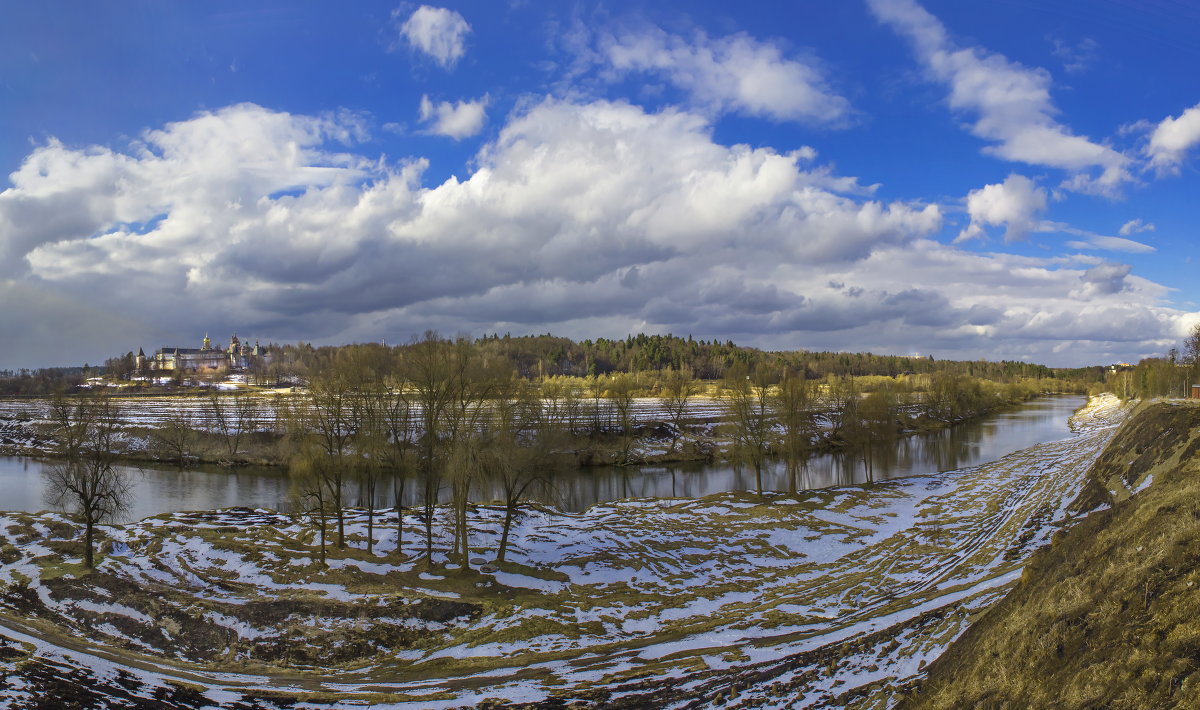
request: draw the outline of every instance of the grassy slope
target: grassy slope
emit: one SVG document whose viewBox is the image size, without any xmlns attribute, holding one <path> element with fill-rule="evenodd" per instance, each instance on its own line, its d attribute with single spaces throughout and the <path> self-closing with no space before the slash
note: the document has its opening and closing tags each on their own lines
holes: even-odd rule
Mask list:
<svg viewBox="0 0 1200 710">
<path fill-rule="evenodd" d="M 1107 502 L 1113 507 L 1094 513 L 1078 526 L 1056 536 L 1053 544 L 1032 557 L 1018 586 L 930 667 L 927 682 L 901 707 L 912 708 L 1095 708 L 1200 707 L 1200 438 L 1200 406 L 1159 403 L 1146 406 L 1127 422 L 1092 469 L 1092 482 L 1079 501 L 1084 507 Z"/>
</svg>

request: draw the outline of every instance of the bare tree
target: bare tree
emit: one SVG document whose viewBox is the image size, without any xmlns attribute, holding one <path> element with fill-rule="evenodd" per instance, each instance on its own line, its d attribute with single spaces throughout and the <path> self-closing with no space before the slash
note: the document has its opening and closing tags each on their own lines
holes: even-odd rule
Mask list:
<svg viewBox="0 0 1200 710">
<path fill-rule="evenodd" d="M 507 552 L 512 526 L 519 516 L 521 505 L 536 484 L 549 482 L 549 456 L 561 439 L 571 435 L 564 419 L 546 407 L 535 389 L 519 381 L 514 381 L 504 394 L 496 398 L 495 424 L 485 448 L 484 469 L 489 478 L 499 483 L 505 512 L 496 558 L 496 562 L 503 562 Z"/>
<path fill-rule="evenodd" d="M 848 425 L 853 425 L 857 410 L 857 404 L 860 396 L 857 385 L 852 377 L 835 377 L 831 375 L 826 384 L 825 408 L 830 422 L 830 437 L 842 436 L 844 428 Z"/>
<path fill-rule="evenodd" d="M 1184 341 L 1183 358 L 1186 363 L 1194 367 L 1200 367 L 1200 322 L 1193 326 L 1193 327 Z"/>
<path fill-rule="evenodd" d="M 315 469 L 325 489 L 325 501 L 336 518 L 337 530 L 337 547 L 345 548 L 345 499 L 346 485 L 351 475 L 351 467 L 347 465 L 350 441 L 355 434 L 359 422 L 355 420 L 353 405 L 355 394 L 346 373 L 336 368 L 330 368 L 312 377 L 309 383 L 305 421 L 316 445 L 324 452 L 325 462 Z"/>
<path fill-rule="evenodd" d="M 600 435 L 612 420 L 604 398 L 605 388 L 605 380 L 598 375 L 591 375 L 587 385 L 592 400 L 590 409 L 592 434 Z"/>
<path fill-rule="evenodd" d="M 82 521 L 84 528 L 84 567 L 94 569 L 94 537 L 96 525 L 114 519 L 127 510 L 130 504 L 131 489 L 127 477 L 116 465 L 117 456 L 115 449 L 118 430 L 118 413 L 110 398 L 97 399 L 77 398 L 56 398 L 51 405 L 51 417 L 55 424 L 61 461 L 45 469 L 47 484 L 47 504 L 73 513 Z"/>
<path fill-rule="evenodd" d="M 231 463 L 236 460 L 245 436 L 256 424 L 261 412 L 261 407 L 253 395 L 236 390 L 228 394 L 222 394 L 213 388 L 207 398 L 207 411 L 212 423 L 213 430 L 219 434 L 226 450 L 227 461 Z"/>
<path fill-rule="evenodd" d="M 160 419 L 151 436 L 154 445 L 162 455 L 176 461 L 181 470 L 191 452 L 196 439 L 196 433 L 191 415 L 185 409 L 175 409 Z"/>
<path fill-rule="evenodd" d="M 383 454 L 384 466 L 393 479 L 393 485 L 397 532 L 396 555 L 402 555 L 405 487 L 411 468 L 410 451 L 413 447 L 416 428 L 417 411 L 407 389 L 408 383 L 401 375 L 393 378 L 380 390 L 382 413 L 386 430 L 386 448 Z"/>
<path fill-rule="evenodd" d="M 360 502 L 367 511 L 367 552 L 372 554 L 374 539 L 374 522 L 378 489 L 387 471 L 387 463 L 390 452 L 386 413 L 387 397 L 381 382 L 369 381 L 358 391 L 354 401 L 352 419 L 357 421 L 353 455 L 355 473 L 359 486 Z"/>
<path fill-rule="evenodd" d="M 285 397 L 281 396 L 274 400 L 274 426 L 279 438 L 278 448 L 280 457 L 287 459 L 293 509 L 298 513 L 305 514 L 318 530 L 320 542 L 320 559 L 322 566 L 326 566 L 327 512 L 326 497 L 319 470 L 323 453 L 313 439 L 307 404 L 298 396 Z"/>
<path fill-rule="evenodd" d="M 737 365 L 728 369 L 723 386 L 726 398 L 726 411 L 733 438 L 733 452 L 737 459 L 750 465 L 755 472 L 756 490 L 760 497 L 763 493 L 762 472 L 772 444 L 773 434 L 769 389 L 771 385 L 771 376 L 765 367 L 759 366 L 749 373 L 743 365 Z"/>
<path fill-rule="evenodd" d="M 479 359 L 478 354 L 467 339 L 460 337 L 453 344 L 448 355 L 451 375 L 451 398 L 445 413 L 445 430 L 454 459 L 454 465 L 450 467 L 451 505 L 454 516 L 454 545 L 464 568 L 469 565 L 469 528 L 467 516 L 472 482 L 483 470 L 480 446 L 481 431 L 489 414 L 485 405 L 495 396 L 498 387 L 512 378 L 513 372 L 498 363 L 491 366 Z"/>
<path fill-rule="evenodd" d="M 690 367 L 684 366 L 678 369 L 669 370 L 665 375 L 663 381 L 663 404 L 671 421 L 673 431 L 670 452 L 675 451 L 680 436 L 689 398 L 696 392 L 697 384 L 693 373 Z"/>
<path fill-rule="evenodd" d="M 858 444 L 861 448 L 861 452 L 868 481 L 874 482 L 874 455 L 878 444 L 895 439 L 898 433 L 897 421 L 898 411 L 897 398 L 890 388 L 882 388 L 870 393 L 862 399 L 857 411 L 861 421 L 861 435 Z"/>
<path fill-rule="evenodd" d="M 421 339 L 415 340 L 408 350 L 403 365 L 406 380 L 411 387 L 419 415 L 419 462 L 423 488 L 423 522 L 425 529 L 426 563 L 432 563 L 433 520 L 441 486 L 441 472 L 444 455 L 442 436 L 442 422 L 453 398 L 454 373 L 449 363 L 450 343 L 442 338 L 434 331 L 428 331 Z"/>
<path fill-rule="evenodd" d="M 565 383 L 562 388 L 562 430 L 567 434 L 573 437 L 582 433 L 582 426 L 584 415 L 583 393 L 577 385 L 570 383 Z"/>
<path fill-rule="evenodd" d="M 624 464 L 630 464 L 630 455 L 632 447 L 634 416 L 633 406 L 636 392 L 636 381 L 633 375 L 626 373 L 621 373 L 611 377 L 608 382 L 606 394 L 614 409 L 621 429 L 621 457 L 619 463 Z"/>
<path fill-rule="evenodd" d="M 793 494 L 798 489 L 797 480 L 811 450 L 812 438 L 816 428 L 814 419 L 813 404 L 815 397 L 814 389 L 802 373 L 785 371 L 774 395 L 772 405 L 781 430 L 780 443 L 788 471 L 790 484 Z"/>
<path fill-rule="evenodd" d="M 1184 341 L 1183 358 L 1188 367 L 1188 380 L 1185 384 L 1185 391 L 1183 396 L 1187 397 L 1190 393 L 1190 386 L 1194 384 L 1200 384 L 1200 323 L 1196 323 Z"/>
<path fill-rule="evenodd" d="M 327 566 L 327 536 L 329 507 L 327 482 L 328 474 L 327 469 L 336 466 L 335 462 L 318 446 L 310 439 L 299 447 L 293 454 L 289 462 L 289 475 L 298 510 L 308 515 L 318 529 L 320 557 L 321 567 Z"/>
</svg>

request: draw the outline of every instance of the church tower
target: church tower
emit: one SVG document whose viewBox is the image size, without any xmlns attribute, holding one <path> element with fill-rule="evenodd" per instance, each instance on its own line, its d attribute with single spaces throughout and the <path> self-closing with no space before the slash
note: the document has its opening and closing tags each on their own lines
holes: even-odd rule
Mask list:
<svg viewBox="0 0 1200 710">
<path fill-rule="evenodd" d="M 202 349 L 206 351 L 211 349 L 211 341 L 207 333 L 204 338 Z"/>
</svg>

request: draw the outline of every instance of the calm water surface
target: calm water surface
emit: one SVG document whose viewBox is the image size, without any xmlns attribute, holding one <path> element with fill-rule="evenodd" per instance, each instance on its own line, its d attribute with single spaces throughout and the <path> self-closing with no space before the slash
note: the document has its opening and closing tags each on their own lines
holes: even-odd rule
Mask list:
<svg viewBox="0 0 1200 710">
<path fill-rule="evenodd" d="M 909 437 L 874 451 L 872 469 L 875 480 L 959 469 L 991 461 L 1036 444 L 1072 436 L 1066 420 L 1086 400 L 1082 396 L 1042 398 L 1004 413 L 937 432 Z M 242 506 L 288 510 L 289 481 L 279 469 L 243 468 L 236 469 L 148 467 L 124 467 L 134 490 L 131 521 L 157 513 Z M 554 488 L 541 491 L 540 496 L 566 510 L 581 511 L 596 503 L 635 497 L 699 497 L 717 492 L 755 489 L 754 471 L 740 470 L 726 463 L 628 467 L 606 467 L 566 471 L 556 476 Z M 17 457 L 0 457 L 0 510 L 38 511 L 46 509 L 41 461 Z M 819 488 L 867 482 L 862 455 L 828 454 L 813 458 L 794 483 L 797 488 Z M 793 482 L 780 462 L 775 462 L 764 476 L 764 489 L 791 490 Z M 380 495 L 379 506 L 391 506 L 391 492 Z M 480 491 L 479 500 L 497 496 L 496 492 Z M 409 495 L 408 504 L 417 504 L 416 495 Z"/>
</svg>

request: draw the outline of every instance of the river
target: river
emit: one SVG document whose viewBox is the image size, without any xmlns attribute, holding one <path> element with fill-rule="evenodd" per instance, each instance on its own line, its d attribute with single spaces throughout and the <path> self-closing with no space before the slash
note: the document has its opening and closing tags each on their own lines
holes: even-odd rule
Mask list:
<svg viewBox="0 0 1200 710">
<path fill-rule="evenodd" d="M 917 474 L 961 469 L 996 460 L 1007 454 L 1041 443 L 1071 437 L 1067 419 L 1086 399 L 1080 396 L 1041 398 L 1002 413 L 935 432 L 907 437 L 887 446 L 878 446 L 872 456 L 873 479 L 881 480 Z M 237 506 L 289 509 L 289 483 L 285 474 L 277 469 L 257 468 L 224 469 L 204 467 L 181 470 L 160 466 L 122 466 L 133 489 L 132 505 L 125 518 L 133 520 L 165 512 L 212 509 Z M 559 472 L 554 478 L 553 488 L 541 491 L 539 496 L 568 511 L 582 511 L 599 502 L 629 498 L 666 497 L 696 498 L 723 491 L 752 490 L 755 484 L 753 472 L 720 462 L 628 467 L 597 467 Z M 773 462 L 763 479 L 764 489 L 777 491 L 850 485 L 868 482 L 861 454 L 826 454 L 812 458 L 794 483 L 780 462 Z M 49 464 L 23 457 L 0 457 L 0 510 L 38 511 L 46 509 L 43 470 Z M 390 505 L 390 492 L 380 495 L 380 506 Z M 484 490 L 476 498 L 496 497 L 496 492 Z M 409 504 L 416 504 L 415 490 L 407 498 Z"/>
</svg>

